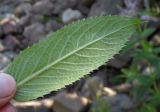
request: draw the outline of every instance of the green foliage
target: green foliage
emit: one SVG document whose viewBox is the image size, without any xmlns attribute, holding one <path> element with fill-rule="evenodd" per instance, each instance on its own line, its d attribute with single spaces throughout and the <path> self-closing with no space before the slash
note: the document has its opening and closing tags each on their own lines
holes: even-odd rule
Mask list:
<svg viewBox="0 0 160 112">
<path fill-rule="evenodd" d="M 160 59 L 159 54 L 160 52 L 159 47 L 156 47 L 151 43 L 147 41 L 147 37 L 155 31 L 155 29 L 153 28 L 147 28 L 143 31 L 137 32 L 136 38 L 127 45 L 131 46 L 126 50 L 131 50 L 131 48 L 133 52 L 132 53 L 133 61 L 131 67 L 127 69 L 122 70 L 122 71 L 124 75 L 122 76 L 126 78 L 126 82 L 130 83 L 134 83 L 136 82 L 135 86 L 133 88 L 130 93 L 138 104 L 141 105 L 140 108 L 141 109 L 137 112 L 157 112 L 156 109 L 160 103 L 160 91 L 158 90 L 157 83 L 160 77 Z M 138 45 L 137 49 L 133 47 L 136 45 Z M 147 72 L 146 72 L 142 69 L 147 69 Z M 142 63 L 144 63 L 146 64 L 142 66 Z"/>
<path fill-rule="evenodd" d="M 150 105 L 144 104 L 142 108 L 141 107 L 140 112 L 157 112 L 155 108 Z"/>
<path fill-rule="evenodd" d="M 17 92 L 14 100 L 21 101 L 26 101 L 31 100 L 49 93 L 50 92 L 64 87 L 74 82 L 106 62 L 119 52 L 128 40 L 128 39 L 135 30 L 135 28 L 142 22 L 139 20 L 127 17 L 115 16 L 103 16 L 101 17 L 97 17 L 79 21 L 64 27 L 55 33 L 50 35 L 47 39 L 41 41 L 37 44 L 32 46 L 32 47 L 27 49 L 20 53 L 20 54 L 11 65 L 6 72 L 14 77 L 17 83 Z"/>
</svg>

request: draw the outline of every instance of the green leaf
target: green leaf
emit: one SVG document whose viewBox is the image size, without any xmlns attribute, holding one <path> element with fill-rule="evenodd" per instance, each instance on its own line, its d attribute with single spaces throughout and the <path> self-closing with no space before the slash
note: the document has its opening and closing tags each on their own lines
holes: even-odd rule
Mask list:
<svg viewBox="0 0 160 112">
<path fill-rule="evenodd" d="M 115 16 L 100 16 L 102 17 L 97 17 L 79 21 L 64 27 L 58 31 L 51 35 L 46 39 L 41 41 L 37 44 L 36 44 L 20 53 L 20 54 L 11 65 L 8 69 L 7 73 L 12 75 L 15 79 L 17 83 L 17 92 L 14 100 L 21 101 L 26 101 L 31 100 L 49 93 L 50 92 L 64 87 L 74 82 L 106 62 L 107 61 L 120 51 L 123 46 L 124 46 L 128 39 L 135 30 L 135 27 L 141 23 L 139 20 L 127 17 Z"/>
<path fill-rule="evenodd" d="M 150 105 L 144 104 L 142 108 L 141 107 L 140 112 L 157 112 L 155 107 L 154 107 Z"/>
</svg>

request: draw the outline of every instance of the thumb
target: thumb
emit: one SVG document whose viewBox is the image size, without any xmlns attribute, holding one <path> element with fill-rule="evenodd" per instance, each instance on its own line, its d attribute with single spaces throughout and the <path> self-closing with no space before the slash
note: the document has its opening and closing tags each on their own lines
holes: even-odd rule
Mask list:
<svg viewBox="0 0 160 112">
<path fill-rule="evenodd" d="M 14 97 L 16 90 L 16 83 L 14 79 L 9 75 L 4 73 L 0 73 L 0 108 L 6 104 Z"/>
</svg>

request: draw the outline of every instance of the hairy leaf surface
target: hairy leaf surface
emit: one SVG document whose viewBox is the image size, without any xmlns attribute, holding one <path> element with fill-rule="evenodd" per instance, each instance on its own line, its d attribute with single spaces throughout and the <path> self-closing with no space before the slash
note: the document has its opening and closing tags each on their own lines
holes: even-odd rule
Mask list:
<svg viewBox="0 0 160 112">
<path fill-rule="evenodd" d="M 128 39 L 135 30 L 135 27 L 140 24 L 139 20 L 127 17 L 115 16 L 100 16 L 102 17 L 97 17 L 79 21 L 71 24 L 50 35 L 47 39 L 43 40 L 29 48 L 20 53 L 20 54 L 13 62 L 6 72 L 12 75 L 15 79 L 17 83 L 17 92 L 14 100 L 21 101 L 26 101 L 30 100 L 35 99 L 51 92 L 64 87 L 74 82 L 106 62 L 107 61 L 120 51 L 123 46 L 124 46 Z"/>
</svg>

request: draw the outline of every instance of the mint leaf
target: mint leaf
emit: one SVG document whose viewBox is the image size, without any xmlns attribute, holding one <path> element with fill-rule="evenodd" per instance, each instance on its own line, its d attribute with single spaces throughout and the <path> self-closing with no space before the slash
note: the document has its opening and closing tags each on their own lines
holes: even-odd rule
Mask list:
<svg viewBox="0 0 160 112">
<path fill-rule="evenodd" d="M 103 64 L 110 59 L 116 54 L 120 51 L 136 28 L 141 22 L 139 20 L 127 17 L 115 16 L 103 16 L 99 17 L 91 18 L 84 20 L 78 21 L 67 26 L 66 26 L 48 37 L 47 39 L 43 40 L 29 48 L 20 53 L 20 54 L 13 62 L 6 72 L 14 77 L 17 83 L 17 92 L 14 100 L 21 101 L 26 101 L 30 100 L 35 99 L 51 92 L 64 87 L 74 82 L 90 72 Z"/>
</svg>

